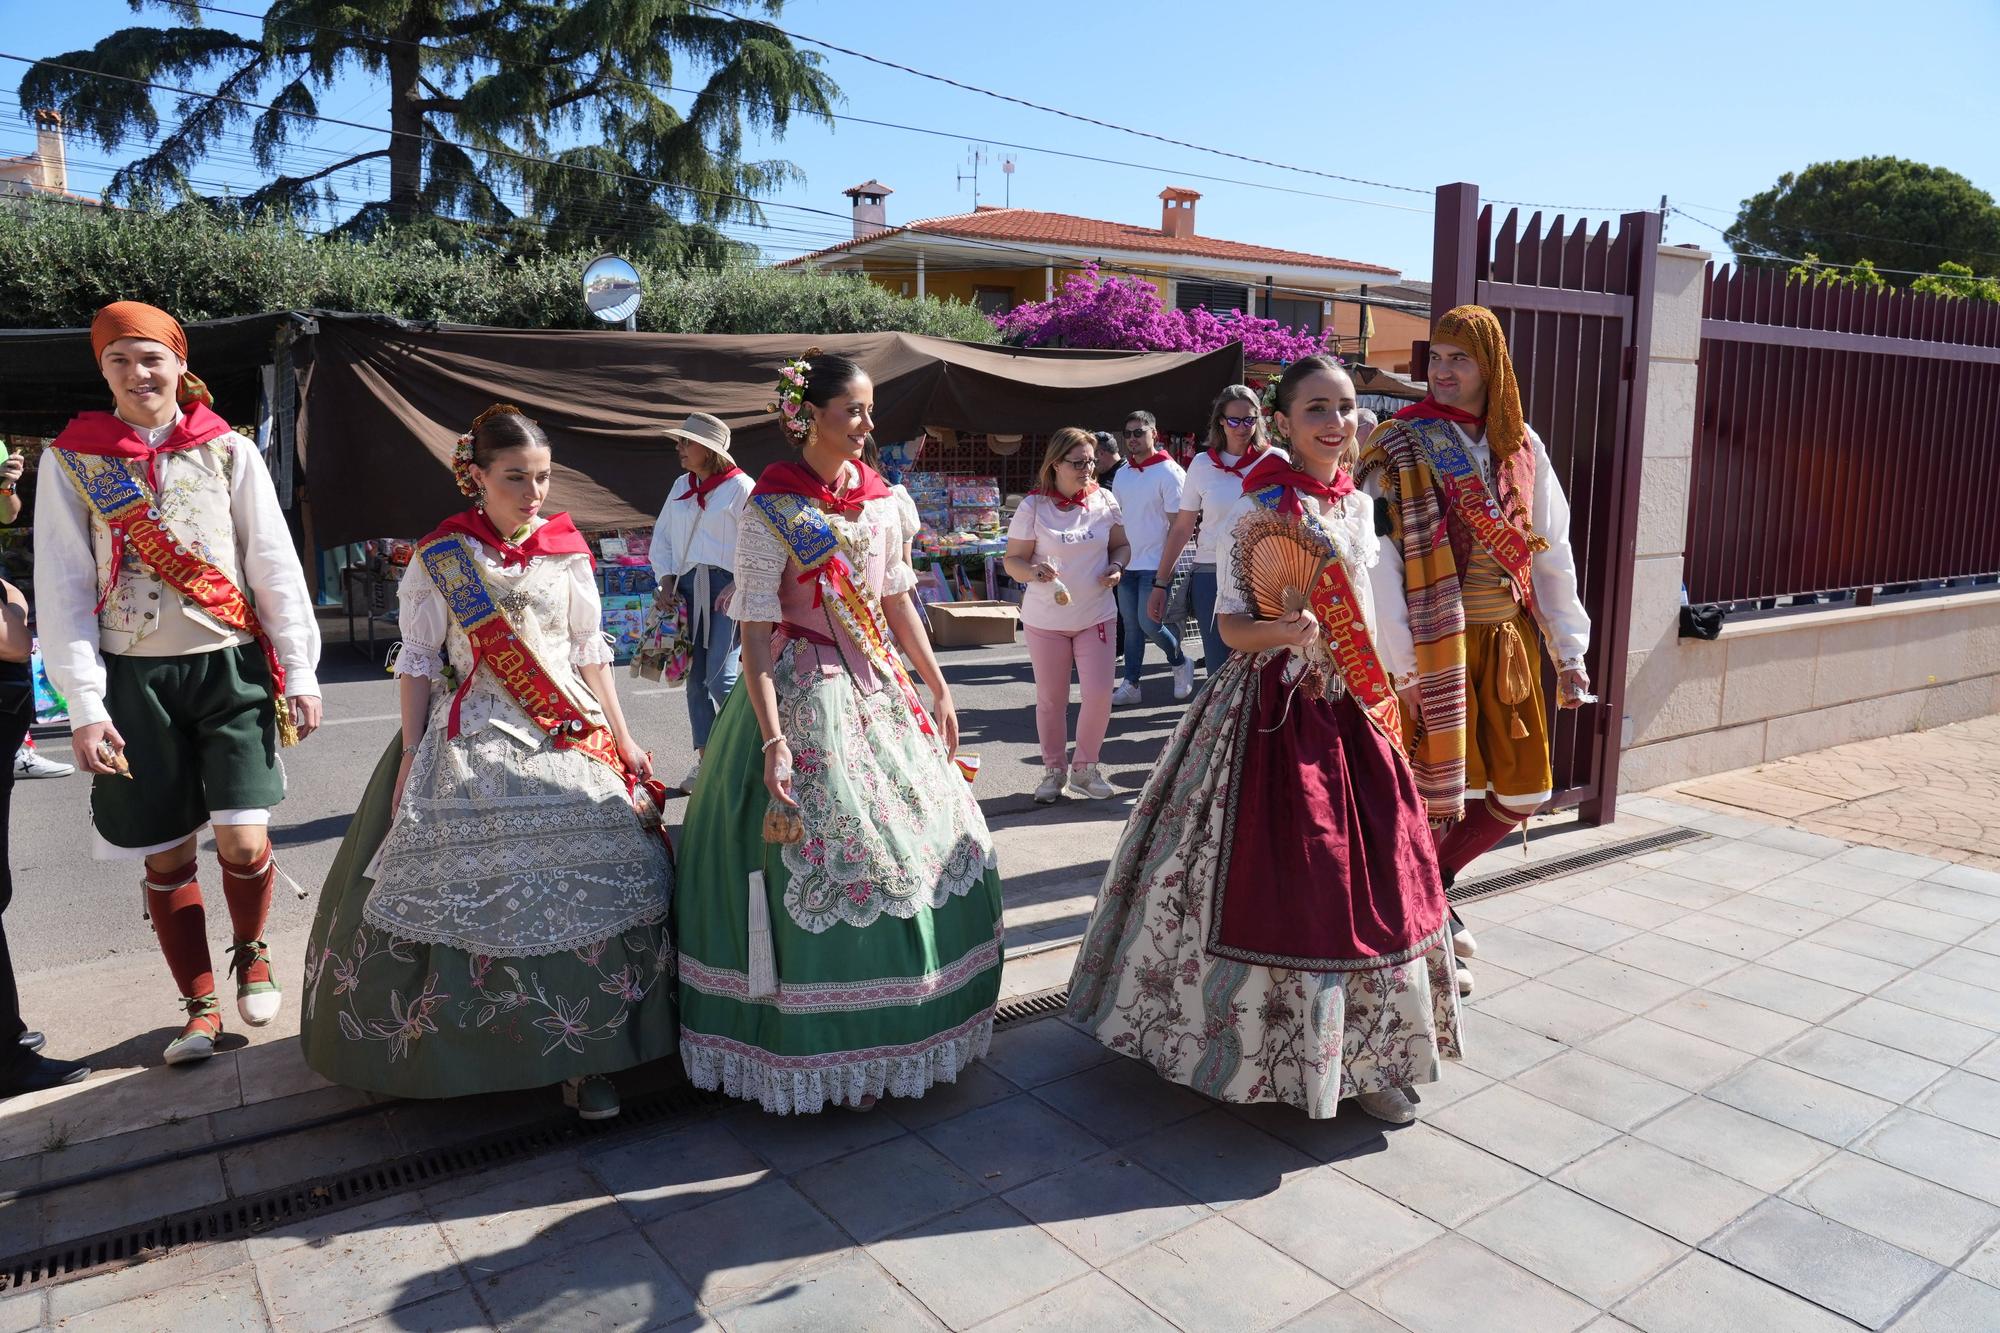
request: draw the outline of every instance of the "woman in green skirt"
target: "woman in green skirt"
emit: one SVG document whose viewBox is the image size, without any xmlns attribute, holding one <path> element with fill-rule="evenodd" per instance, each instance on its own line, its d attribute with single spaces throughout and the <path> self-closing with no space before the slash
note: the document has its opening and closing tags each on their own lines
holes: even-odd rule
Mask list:
<svg viewBox="0 0 2000 1333">
<path fill-rule="evenodd" d="M 914 532 L 889 487 L 860 457 L 872 427 L 872 382 L 850 360 L 811 352 L 784 368 L 777 405 L 803 458 L 767 467 L 743 514 L 737 550 L 735 610 L 743 629 L 744 672 L 716 724 L 686 816 L 673 922 L 680 953 L 681 1056 L 692 1080 L 783 1114 L 816 1112 L 831 1104 L 867 1109 L 882 1095 L 918 1097 L 986 1053 L 1001 969 L 1001 898 L 990 833 L 954 763 L 958 725 L 950 693 L 921 626 L 906 549 Z M 897 654 L 900 646 L 933 693 L 926 712 Z"/>
<path fill-rule="evenodd" d="M 330 1081 L 403 1097 L 439 1097 L 562 1084 L 566 1101 L 588 1120 L 617 1115 L 618 1095 L 604 1075 L 672 1054 L 676 1040 L 671 948 L 665 931 L 673 880 L 649 758 L 630 735 L 615 695 L 588 547 L 567 515 L 543 518 L 551 465 L 547 439 L 536 424 L 511 407 L 491 408 L 461 437 L 454 464 L 461 489 L 479 502 L 421 542 L 400 587 L 402 730 L 377 767 L 328 877 L 308 947 L 301 1041 L 309 1064 Z"/>
</svg>

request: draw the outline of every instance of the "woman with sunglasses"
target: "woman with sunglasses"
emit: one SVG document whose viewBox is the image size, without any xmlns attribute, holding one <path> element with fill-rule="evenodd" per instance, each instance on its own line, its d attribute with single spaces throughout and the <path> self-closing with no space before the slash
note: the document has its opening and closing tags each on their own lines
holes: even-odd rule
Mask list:
<svg viewBox="0 0 2000 1333">
<path fill-rule="evenodd" d="M 1269 445 L 1259 396 L 1245 384 L 1226 386 L 1213 403 L 1206 446 L 1187 467 L 1178 511 L 1164 543 L 1146 610 L 1149 618 L 1158 623 L 1165 615 L 1167 595 L 1178 559 L 1189 540 L 1199 534 L 1188 591 L 1190 606 L 1200 626 L 1205 677 L 1213 677 L 1230 654 L 1216 625 L 1217 563 L 1225 538 L 1223 518 L 1242 496 L 1242 477 L 1268 453 L 1287 459 L 1286 453 Z"/>
<path fill-rule="evenodd" d="M 1034 492 L 1024 499 L 1011 521 L 1004 561 L 1006 572 L 1025 586 L 1022 614 L 1037 692 L 1036 721 L 1045 774 L 1032 799 L 1050 804 L 1066 791 L 1079 798 L 1104 799 L 1114 793 L 1097 768 L 1111 710 L 1117 619 L 1115 592 L 1131 555 L 1117 500 L 1095 482 L 1095 441 L 1090 432 L 1066 426 L 1051 437 Z M 1073 669 L 1080 685 L 1081 701 L 1072 764 L 1066 750 L 1068 690 Z"/>
</svg>

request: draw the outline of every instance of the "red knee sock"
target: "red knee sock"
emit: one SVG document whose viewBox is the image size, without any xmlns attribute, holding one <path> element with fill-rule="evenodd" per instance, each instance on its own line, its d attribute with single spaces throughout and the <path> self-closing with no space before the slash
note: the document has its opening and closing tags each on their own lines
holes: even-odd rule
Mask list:
<svg viewBox="0 0 2000 1333">
<path fill-rule="evenodd" d="M 1445 833 L 1438 843 L 1438 859 L 1442 873 L 1454 877 L 1480 855 L 1498 845 L 1523 825 L 1527 817 L 1503 809 L 1488 798 L 1468 806 L 1464 816 Z"/>
<path fill-rule="evenodd" d="M 207 996 L 215 990 L 202 894 L 196 878 L 193 861 L 180 869 L 163 875 L 148 874 L 146 881 L 147 905 L 156 936 L 170 971 L 183 997 Z"/>
<path fill-rule="evenodd" d="M 262 939 L 272 902 L 275 873 L 274 851 L 268 843 L 263 852 L 250 863 L 238 863 L 218 854 L 223 873 L 223 886 L 232 924 L 233 940 L 237 943 Z"/>
</svg>

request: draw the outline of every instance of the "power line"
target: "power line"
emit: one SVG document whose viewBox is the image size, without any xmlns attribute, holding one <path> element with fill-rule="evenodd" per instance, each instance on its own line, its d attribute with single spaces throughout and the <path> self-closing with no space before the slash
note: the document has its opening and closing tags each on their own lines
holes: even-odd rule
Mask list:
<svg viewBox="0 0 2000 1333">
<path fill-rule="evenodd" d="M 1865 268 L 1886 275 L 1951 279 L 1965 279 L 1967 275 L 1918 270 L 1907 270 L 1879 267 L 1867 262 L 1846 264 L 1810 257 L 1803 258 L 1786 255 L 1760 246 L 1753 246 L 1747 251 L 1728 239 L 1726 229 L 1684 211 L 1678 205 L 1669 207 L 1668 212 L 1680 216 L 1718 233 L 1740 257 L 1775 263 L 1853 271 Z M 1988 278 L 1979 280 L 1992 281 Z"/>
<path fill-rule="evenodd" d="M 740 23 L 763 27 L 796 42 L 802 42 L 975 94 L 1074 121 L 1210 155 L 1286 171 L 1380 189 L 1430 196 L 1433 190 L 1329 172 L 1215 148 L 1043 104 L 917 68 L 902 63 L 789 30 L 761 19 L 748 17 L 699 0 L 686 0 L 690 8 L 700 9 Z M 1620 208 L 1495 199 L 1490 201 L 1509 206 L 1586 213 L 1624 213 L 1638 210 Z"/>
<path fill-rule="evenodd" d="M 1177 167 L 1164 167 L 1058 149 L 993 139 L 983 134 L 949 131 L 854 115 L 829 112 L 831 120 L 957 141 L 977 141 L 1008 149 L 1197 180 L 1398 211 L 1429 215 L 1431 209 L 1190 171 Z M 472 50 L 474 55 L 505 67 L 551 70 L 562 68 L 541 62 L 504 59 L 468 43 L 466 39 L 442 40 L 433 45 L 410 39 L 385 36 L 365 38 L 429 50 L 449 49 Z M 701 91 L 613 74 L 604 76 L 623 84 L 685 96 L 699 96 Z M 273 22 L 295 28 L 356 38 L 366 36 L 347 29 L 332 28 L 284 18 L 269 18 Z M 206 11 L 252 19 L 264 16 L 197 1 L 193 7 Z M 1413 187 L 1385 187 L 1429 194 Z"/>
<path fill-rule="evenodd" d="M 348 120 L 311 113 L 284 110 L 283 114 L 295 119 L 367 129 L 504 158 L 731 201 L 851 222 L 851 216 L 808 205 L 761 201 L 734 192 L 711 189 L 583 164 L 565 162 L 499 147 L 475 147 L 432 133 L 380 129 Z M 0 59 L 31 65 L 40 64 L 86 76 L 121 82 L 155 91 L 225 103 L 250 110 L 275 111 L 269 104 L 46 60 L 39 60 L 0 50 Z M 1026 255 L 1045 265 L 1058 262 L 1071 267 L 1081 262 L 1075 254 L 967 236 L 944 236 L 954 244 L 1004 255 Z M 1177 278 L 1176 272 L 1122 264 L 1115 265 L 1118 272 L 1139 276 Z M 1316 289 L 1290 288 L 1286 291 L 1308 293 L 1325 301 L 1335 294 Z"/>
</svg>

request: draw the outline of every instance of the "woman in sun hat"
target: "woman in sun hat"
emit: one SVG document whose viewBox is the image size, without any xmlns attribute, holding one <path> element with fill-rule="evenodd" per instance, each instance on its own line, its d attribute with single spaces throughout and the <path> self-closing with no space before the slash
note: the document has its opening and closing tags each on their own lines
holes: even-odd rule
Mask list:
<svg viewBox="0 0 2000 1333">
<path fill-rule="evenodd" d="M 660 585 L 657 597 L 663 610 L 678 602 L 686 605 L 692 653 L 687 679 L 687 703 L 696 762 L 680 785 L 683 791 L 692 791 L 711 729 L 740 672 L 740 647 L 736 622 L 729 613 L 733 592 L 738 526 L 754 482 L 731 458 L 729 426 L 713 415 L 692 412 L 681 425 L 664 433 L 676 443 L 683 472 L 671 489 L 655 527 L 649 556 Z"/>
</svg>

